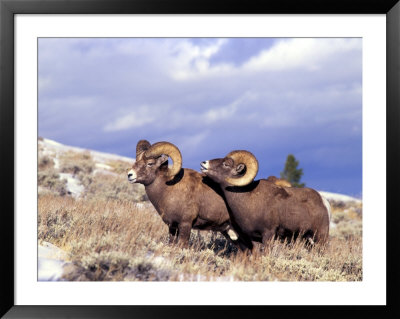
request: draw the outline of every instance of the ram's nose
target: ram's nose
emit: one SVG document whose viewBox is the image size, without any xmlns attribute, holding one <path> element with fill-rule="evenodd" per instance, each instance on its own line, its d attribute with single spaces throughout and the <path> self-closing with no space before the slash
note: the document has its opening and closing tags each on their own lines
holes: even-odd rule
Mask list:
<svg viewBox="0 0 400 319">
<path fill-rule="evenodd" d="M 135 183 L 136 181 L 136 177 L 137 179 L 136 173 L 131 169 L 127 174 L 128 180 L 131 183 Z"/>
<path fill-rule="evenodd" d="M 201 167 L 201 170 L 204 171 L 208 170 L 209 165 L 209 161 L 204 161 L 200 163 Z"/>
</svg>

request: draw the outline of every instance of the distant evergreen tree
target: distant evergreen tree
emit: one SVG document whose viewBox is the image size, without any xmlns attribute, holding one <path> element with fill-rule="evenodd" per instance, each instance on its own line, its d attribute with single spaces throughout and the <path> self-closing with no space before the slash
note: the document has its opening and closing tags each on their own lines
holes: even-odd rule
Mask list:
<svg viewBox="0 0 400 319">
<path fill-rule="evenodd" d="M 285 179 L 291 183 L 293 187 L 304 187 L 305 185 L 304 183 L 300 183 L 300 180 L 303 174 L 303 169 L 298 169 L 299 161 L 291 154 L 289 154 L 286 160 L 284 171 L 280 173 L 281 178 Z"/>
</svg>

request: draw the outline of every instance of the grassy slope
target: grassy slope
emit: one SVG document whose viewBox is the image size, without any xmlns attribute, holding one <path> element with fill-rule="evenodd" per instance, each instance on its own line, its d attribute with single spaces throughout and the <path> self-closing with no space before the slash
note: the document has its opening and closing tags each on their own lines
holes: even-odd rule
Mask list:
<svg viewBox="0 0 400 319">
<path fill-rule="evenodd" d="M 267 281 L 275 280 L 288 281 L 362 281 L 362 236 L 361 205 L 347 207 L 342 205 L 333 209 L 333 219 L 334 223 L 328 246 L 308 251 L 300 242 L 290 246 L 277 242 L 271 242 L 268 246 L 252 255 L 238 251 L 233 247 L 220 235 L 207 232 L 192 231 L 190 247 L 185 249 L 167 243 L 168 230 L 152 206 L 142 201 L 146 199 L 143 187 L 139 185 L 133 186 L 126 182 L 125 169 L 130 163 L 114 160 L 107 161 L 108 170 L 95 172 L 96 164 L 88 153 L 69 152 L 59 155 L 59 167 L 55 168 L 49 155 L 39 154 L 39 167 L 40 185 L 38 207 L 38 241 L 48 241 L 68 252 L 73 265 L 66 270 L 63 279 L 72 280 L 220 280 Z M 65 184 L 59 178 L 59 172 L 69 172 L 85 186 L 85 192 L 78 198 L 69 197 Z"/>
</svg>

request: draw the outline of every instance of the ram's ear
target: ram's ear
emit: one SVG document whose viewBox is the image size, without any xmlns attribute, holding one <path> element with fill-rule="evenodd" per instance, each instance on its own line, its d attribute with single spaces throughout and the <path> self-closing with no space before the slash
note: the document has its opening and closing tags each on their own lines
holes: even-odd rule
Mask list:
<svg viewBox="0 0 400 319">
<path fill-rule="evenodd" d="M 223 163 L 226 163 L 224 164 L 230 167 L 233 167 L 234 166 L 234 162 L 233 159 L 229 158 L 230 157 L 226 157 L 223 159 Z"/>
<path fill-rule="evenodd" d="M 236 168 L 236 174 L 242 174 L 244 173 L 246 168 L 245 164 L 241 163 L 237 165 Z"/>
<path fill-rule="evenodd" d="M 168 161 L 168 155 L 162 154 L 161 156 L 157 158 L 157 165 L 160 166 L 166 162 Z"/>
</svg>

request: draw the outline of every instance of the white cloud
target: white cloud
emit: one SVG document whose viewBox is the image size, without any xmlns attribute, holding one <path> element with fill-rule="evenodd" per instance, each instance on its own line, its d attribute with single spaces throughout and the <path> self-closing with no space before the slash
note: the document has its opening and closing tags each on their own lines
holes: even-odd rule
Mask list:
<svg viewBox="0 0 400 319">
<path fill-rule="evenodd" d="M 177 139 L 177 145 L 179 145 L 180 149 L 185 150 L 185 155 L 197 151 L 200 145 L 202 145 L 203 141 L 209 136 L 209 131 L 207 130 L 203 130 L 198 133 L 190 135 L 184 135 Z"/>
<path fill-rule="evenodd" d="M 341 107 L 344 118 L 350 113 L 348 107 L 360 105 L 361 85 L 358 79 L 352 79 L 355 84 L 349 89 L 349 76 L 361 71 L 361 39 L 298 38 L 277 40 L 268 50 L 256 51 L 241 66 L 226 62 L 210 63 L 211 58 L 222 50 L 223 46 L 234 39 L 209 39 L 202 41 L 187 39 L 113 39 L 57 41 L 41 41 L 41 64 L 48 66 L 40 72 L 39 87 L 43 97 L 40 101 L 41 106 L 58 112 L 61 107 L 79 108 L 79 114 L 84 107 L 86 114 L 107 114 L 97 121 L 106 133 L 141 127 L 161 120 L 166 123 L 165 130 L 180 129 L 196 129 L 213 126 L 221 120 L 228 121 L 240 118 L 241 122 L 256 123 L 263 127 L 292 126 L 303 122 L 303 114 L 316 114 L 315 119 L 321 122 L 332 119 L 331 109 Z M 95 99 L 82 97 L 72 98 L 64 94 L 56 99 L 43 89 L 49 86 L 49 78 L 54 79 L 50 85 L 58 85 L 51 90 L 78 91 L 82 94 L 96 94 Z M 141 104 L 151 104 L 152 108 L 144 107 L 127 109 L 119 107 L 128 103 Z M 350 70 L 346 66 L 336 64 L 337 60 L 355 67 Z M 319 70 L 306 76 L 302 70 Z M 52 68 L 58 58 L 63 62 L 56 64 L 62 69 Z M 164 76 L 172 74 L 176 81 Z M 53 56 L 49 56 L 51 49 L 55 49 Z M 332 73 L 340 74 L 333 80 Z"/>
<path fill-rule="evenodd" d="M 300 68 L 312 70 L 319 69 L 321 63 L 329 57 L 333 57 L 337 54 L 354 50 L 361 50 L 361 39 L 328 39 L 306 38 L 287 39 L 280 41 L 270 49 L 263 51 L 258 55 L 252 58 L 244 64 L 243 69 L 252 71 L 269 70 L 284 70 L 296 68 Z"/>
<path fill-rule="evenodd" d="M 250 92 L 246 92 L 231 103 L 229 105 L 210 109 L 203 115 L 203 119 L 205 123 L 218 121 L 230 118 L 236 115 L 236 111 L 241 107 L 245 107 L 249 102 L 253 101 L 257 98 L 256 94 Z"/>
<path fill-rule="evenodd" d="M 104 126 L 103 130 L 107 132 L 112 132 L 126 130 L 133 128 L 137 128 L 153 122 L 156 120 L 155 116 L 151 115 L 149 111 L 146 107 L 142 107 L 137 110 L 132 111 L 117 118 Z"/>
<path fill-rule="evenodd" d="M 193 43 L 186 40 L 178 42 L 175 49 L 179 51 L 179 57 L 184 59 L 186 61 L 190 61 L 201 58 L 209 59 L 220 50 L 220 48 L 228 41 L 225 39 L 216 39 L 216 41 L 212 42 L 202 45 L 197 45 Z"/>
<path fill-rule="evenodd" d="M 225 42 L 220 40 L 210 47 L 200 48 L 187 43 L 181 46 L 182 54 L 177 57 L 176 64 L 177 68 L 172 73 L 173 78 L 177 80 L 182 80 L 195 79 L 201 77 L 207 77 L 240 76 L 245 73 L 250 73 L 270 71 L 280 71 L 298 69 L 311 70 L 319 70 L 323 67 L 323 63 L 339 54 L 355 51 L 361 52 L 362 47 L 362 43 L 361 39 L 355 38 L 297 38 L 293 39 L 284 39 L 277 42 L 270 48 L 262 51 L 256 55 L 251 57 L 241 65 L 237 66 L 227 63 L 221 63 L 210 65 L 210 57 L 217 52 Z"/>
<path fill-rule="evenodd" d="M 217 66 L 210 67 L 210 58 L 218 52 L 227 41 L 227 39 L 217 39 L 216 41 L 202 46 L 194 44 L 188 41 L 179 42 L 174 49 L 178 53 L 175 58 L 172 59 L 172 66 L 170 74 L 175 80 L 184 80 L 202 75 L 216 74 L 220 72 L 228 72 L 232 67 L 228 64 L 222 63 Z"/>
</svg>

